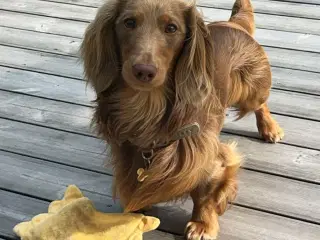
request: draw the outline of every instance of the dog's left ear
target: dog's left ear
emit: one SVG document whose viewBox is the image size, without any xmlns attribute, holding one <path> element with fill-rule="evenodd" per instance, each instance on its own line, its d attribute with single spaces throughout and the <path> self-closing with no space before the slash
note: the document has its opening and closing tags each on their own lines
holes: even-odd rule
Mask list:
<svg viewBox="0 0 320 240">
<path fill-rule="evenodd" d="M 210 33 L 195 5 L 192 6 L 185 11 L 186 24 L 188 31 L 184 46 L 176 66 L 175 75 L 176 93 L 179 100 L 187 104 L 196 104 L 200 103 L 208 97 L 212 93 L 214 71 L 213 50 L 212 40 L 210 36 Z"/>
</svg>

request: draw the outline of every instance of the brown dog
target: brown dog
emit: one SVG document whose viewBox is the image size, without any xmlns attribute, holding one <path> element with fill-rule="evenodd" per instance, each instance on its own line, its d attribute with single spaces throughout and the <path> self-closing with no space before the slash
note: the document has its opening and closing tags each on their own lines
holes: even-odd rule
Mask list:
<svg viewBox="0 0 320 240">
<path fill-rule="evenodd" d="M 271 74 L 269 62 L 263 49 L 252 37 L 254 30 L 254 17 L 250 0 L 237 0 L 233 8 L 232 15 L 228 22 L 217 22 L 206 25 L 198 12 L 194 3 L 187 0 L 110 0 L 101 7 L 95 19 L 88 27 L 82 46 L 82 54 L 86 76 L 96 92 L 97 97 L 94 121 L 101 136 L 111 145 L 115 172 L 115 191 L 127 211 L 135 211 L 150 205 L 191 195 L 194 203 L 192 218 L 186 229 L 186 239 L 215 239 L 219 229 L 218 218 L 226 209 L 228 201 L 232 201 L 236 195 L 237 185 L 236 176 L 241 161 L 234 149 L 234 144 L 224 144 L 219 141 L 219 134 L 222 129 L 226 107 L 235 106 L 239 109 L 239 119 L 250 112 L 255 112 L 259 132 L 267 142 L 278 142 L 283 136 L 283 132 L 271 116 L 266 103 L 271 85 Z"/>
</svg>

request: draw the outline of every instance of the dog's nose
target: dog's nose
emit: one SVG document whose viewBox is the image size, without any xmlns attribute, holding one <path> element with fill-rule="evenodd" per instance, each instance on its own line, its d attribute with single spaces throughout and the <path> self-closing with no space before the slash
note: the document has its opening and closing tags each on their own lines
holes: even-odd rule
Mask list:
<svg viewBox="0 0 320 240">
<path fill-rule="evenodd" d="M 152 81 L 152 79 L 156 76 L 157 72 L 157 70 L 155 66 L 151 65 L 139 64 L 135 64 L 132 68 L 133 73 L 135 77 L 139 80 L 143 82 L 148 82 Z"/>
</svg>

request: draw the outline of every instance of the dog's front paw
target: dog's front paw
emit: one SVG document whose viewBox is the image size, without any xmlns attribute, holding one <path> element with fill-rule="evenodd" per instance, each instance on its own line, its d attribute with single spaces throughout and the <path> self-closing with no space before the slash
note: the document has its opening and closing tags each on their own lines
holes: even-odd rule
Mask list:
<svg viewBox="0 0 320 240">
<path fill-rule="evenodd" d="M 214 227 L 214 226 L 207 227 L 204 223 L 198 222 L 189 222 L 186 227 L 185 234 L 185 236 L 186 240 L 213 240 L 217 238 L 219 227 L 218 225 Z"/>
<path fill-rule="evenodd" d="M 268 119 L 264 119 L 259 122 L 258 123 L 257 125 L 259 133 L 261 136 L 266 142 L 275 143 L 279 142 L 284 136 L 284 132 L 282 129 L 275 120 L 270 117 Z"/>
</svg>

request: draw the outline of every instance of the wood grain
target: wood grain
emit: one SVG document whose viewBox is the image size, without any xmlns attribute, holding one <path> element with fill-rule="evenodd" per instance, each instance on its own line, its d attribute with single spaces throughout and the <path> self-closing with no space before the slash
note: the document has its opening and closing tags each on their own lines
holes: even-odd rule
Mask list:
<svg viewBox="0 0 320 240">
<path fill-rule="evenodd" d="M 34 157 L 49 160 L 63 164 L 67 164 L 81 168 L 86 168 L 100 172 L 105 172 L 108 170 L 103 167 L 103 162 L 102 160 L 107 158 L 106 145 L 100 140 L 93 138 L 47 128 L 35 126 L 3 119 L 0 119 L 0 134 L 1 138 L 0 145 L 0 149 Z"/>
<path fill-rule="evenodd" d="M 0 91 L 0 117 L 13 119 L 13 120 L 36 124 L 45 127 L 55 128 L 60 130 L 67 131 L 94 136 L 93 129 L 89 128 L 92 111 L 91 107 L 82 106 L 60 102 L 24 95 Z M 279 144 L 273 145 L 267 144 L 259 140 L 253 138 L 249 138 L 226 134 L 221 136 L 224 141 L 236 141 L 239 143 L 241 152 L 245 154 L 247 159 L 245 167 L 261 171 L 272 173 L 276 173 L 282 175 L 315 182 L 320 182 L 320 177 L 318 173 L 320 170 L 320 155 L 318 151 L 292 147 L 288 145 Z M 296 143 L 305 134 L 305 129 L 303 126 L 303 120 L 300 120 L 301 125 L 289 125 L 293 128 L 289 128 L 285 125 L 286 134 L 289 135 L 297 131 L 297 127 L 300 128 L 294 139 L 289 141 L 284 141 L 290 144 Z M 56 133 L 51 131 L 47 132 L 42 128 L 37 129 L 36 127 L 32 128 L 28 127 L 29 130 L 41 133 L 38 140 L 32 139 L 38 142 L 49 142 L 51 134 L 55 137 Z M 244 128 L 242 122 L 248 119 L 244 119 L 236 123 L 234 131 L 238 131 Z M 78 149 L 86 146 L 81 143 L 81 137 L 74 143 L 78 145 L 72 148 Z M 257 136 L 254 119 L 252 122 L 252 128 L 248 127 L 252 132 L 252 136 Z M 97 153 L 101 153 L 104 144 L 101 144 Z M 291 118 L 286 118 L 286 121 L 291 121 Z M 283 157 L 283 152 L 289 153 Z M 74 162 L 69 164 L 76 164 L 76 166 L 81 166 Z M 25 130 L 22 134 L 28 134 Z M 229 123 L 227 118 L 227 127 Z M 308 131 L 312 131 L 311 127 Z M 261 152 L 265 153 L 262 156 Z M 39 152 L 46 152 L 44 150 Z"/>
<path fill-rule="evenodd" d="M 320 0 L 285 0 L 285 2 L 301 3 L 315 4 L 320 5 Z M 270 1 L 275 1 L 279 2 L 280 1 L 284 1 L 282 0 L 272 0 Z"/>
<path fill-rule="evenodd" d="M 82 38 L 84 31 L 88 24 L 89 23 L 76 21 L 54 18 L 44 17 L 30 14 L 18 13 L 0 10 L 0 26 L 5 26 L 20 29 L 25 29 L 39 32 L 52 33 L 58 35 L 68 36 L 73 37 Z"/>
<path fill-rule="evenodd" d="M 44 33 L 25 30 L 11 28 L 5 27 L 0 27 L 0 44 L 13 46 L 26 48 L 34 50 L 39 50 L 51 53 L 55 53 L 64 55 L 77 56 L 81 42 L 81 39 L 77 38 L 48 34 Z"/>
<path fill-rule="evenodd" d="M 75 184 L 85 191 L 85 193 L 93 193 L 92 198 L 96 196 L 103 196 L 109 198 L 106 204 L 110 204 L 112 196 L 112 177 L 107 175 L 74 168 L 31 158 L 13 154 L 1 152 L 2 160 L 0 164 L 1 168 L 0 187 L 3 189 L 10 189 L 14 191 L 33 196 L 39 196 L 49 200 L 53 200 L 61 197 L 66 186 L 71 184 Z M 316 222 L 320 222 L 320 209 L 316 207 L 320 204 L 318 196 L 320 185 L 315 185 L 278 177 L 246 170 L 242 170 L 239 179 L 239 193 L 235 203 L 254 208 L 262 209 L 273 212 L 279 213 L 298 218 Z M 99 198 L 95 201 L 103 211 L 111 211 L 107 209 L 103 208 L 103 199 Z M 120 210 L 120 206 L 114 205 L 112 211 Z M 308 198 L 308 204 L 305 203 Z"/>
<path fill-rule="evenodd" d="M 96 8 L 82 6 L 63 4 L 52 2 L 47 2 L 36 0 L 17 0 L 6 3 L 0 3 L 0 9 L 45 16 L 89 22 L 94 18 L 96 12 Z M 313 19 L 298 18 L 257 13 L 255 15 L 255 19 L 257 27 L 262 28 L 280 30 L 292 32 L 309 33 L 319 35 L 320 27 L 317 20 Z M 227 10 L 210 8 L 199 7 L 204 14 L 206 20 L 226 20 L 230 17 L 231 11 Z M 211 19 L 213 15 L 215 19 Z"/>
<path fill-rule="evenodd" d="M 34 50 L 21 49 L 13 47 L 3 46 L 0 45 L 0 50 L 2 54 L 0 56 L 0 65 L 4 66 L 17 68 L 52 74 L 64 77 L 76 78 L 82 80 L 83 78 L 83 70 L 82 65 L 76 57 L 66 56 L 56 54 L 33 51 Z M 266 48 L 269 57 L 272 65 L 277 68 L 273 73 L 275 82 L 273 86 L 281 86 L 282 77 L 284 74 L 284 70 L 280 70 L 281 76 L 277 76 L 278 68 L 286 67 L 289 68 L 295 68 L 299 70 L 304 70 L 320 72 L 320 68 L 318 63 L 320 60 L 320 54 L 286 50 L 284 49 L 280 49 Z M 303 73 L 292 70 L 286 70 L 290 75 L 287 76 L 284 85 L 289 85 L 288 83 L 289 79 L 298 79 Z M 307 85 L 302 78 L 298 84 L 299 86 Z M 307 79 L 311 76 L 319 77 L 319 74 L 311 75 L 305 74 Z M 315 85 L 319 85 L 318 79 L 314 79 Z M 293 75 L 297 72 L 298 76 Z M 279 80 L 280 84 L 276 84 Z M 314 90 L 318 92 L 319 90 Z"/>
<path fill-rule="evenodd" d="M 316 3 L 320 4 L 319 0 L 299 1 L 295 0 L 285 1 L 279 1 L 253 0 L 252 2 L 256 13 L 272 14 L 288 16 L 303 17 L 309 18 L 320 19 L 320 6 L 314 6 L 306 4 L 301 3 Z M 215 8 L 231 9 L 235 0 L 218 0 L 214 1 L 206 0 L 198 0 L 197 3 L 200 6 Z M 74 5 L 97 7 L 101 6 L 105 1 L 103 0 L 91 0 L 93 1 L 85 0 L 50 0 L 47 2 L 55 2 L 68 3 Z M 290 2 L 298 2 L 302 4 L 290 3 Z"/>
<path fill-rule="evenodd" d="M 92 104 L 88 102 L 95 99 L 95 94 L 93 90 L 88 86 L 86 87 L 84 82 L 77 80 L 63 77 L 48 75 L 30 71 L 5 67 L 0 66 L 0 89 L 4 89 L 18 93 L 21 93 L 29 95 L 42 97 L 62 101 L 73 103 L 81 104 L 89 106 Z"/>
<path fill-rule="evenodd" d="M 237 207 L 233 207 L 222 219 L 222 229 L 219 239 L 223 240 L 264 239 L 268 239 L 271 237 L 278 240 L 299 240 L 302 238 L 305 240 L 316 240 L 320 230 L 318 226 L 285 218 L 251 210 L 244 209 Z M 0 234 L 9 237 L 16 237 L 11 230 L 17 223 L 31 219 L 35 215 L 47 211 L 48 202 L 43 201 L 28 197 L 0 190 L 1 197 L 0 200 Z M 177 229 L 182 228 L 185 220 L 189 215 L 187 211 L 174 212 L 177 217 L 165 218 L 161 214 L 162 225 L 159 229 L 163 229 L 167 226 Z M 153 231 L 145 235 L 144 240 L 156 240 L 160 239 L 169 240 L 182 240 L 183 238 L 156 231 Z M 157 212 L 159 215 L 167 210 L 163 208 Z M 181 220 L 176 222 L 176 219 Z M 300 228 L 304 229 L 301 232 Z"/>
<path fill-rule="evenodd" d="M 320 6 L 316 6 L 305 4 L 299 4 L 281 1 L 282 2 L 259 0 L 251 1 L 254 8 L 254 12 L 257 13 L 270 14 L 274 15 L 289 16 L 304 18 L 320 19 Z M 230 9 L 231 10 L 235 0 L 214 0 L 216 1 L 208 0 L 198 0 L 197 3 L 200 6 L 214 8 Z"/>
<path fill-rule="evenodd" d="M 26 33 L 23 29 L 40 32 L 61 35 L 69 36 L 73 38 L 82 38 L 85 29 L 87 25 L 87 23 L 80 22 L 32 15 L 28 15 L 19 13 L 3 11 L 0 10 L 0 20 L 0 25 L 7 28 L 10 27 L 11 29 L 3 30 L 1 31 L 7 31 L 11 38 L 18 37 L 17 41 L 13 39 L 13 43 L 22 44 L 28 44 L 32 47 L 35 46 L 33 42 L 34 38 L 29 38 L 30 33 Z M 266 46 L 287 48 L 288 49 L 293 49 L 317 52 L 320 52 L 320 36 L 316 35 L 303 33 L 285 32 L 277 30 L 257 28 L 255 38 L 262 44 Z M 39 35 L 39 42 L 41 42 L 45 37 L 49 47 L 51 42 L 57 42 L 53 39 L 50 39 L 51 36 Z M 58 49 L 62 47 L 63 53 L 71 48 L 70 47 L 58 45 Z M 3 43 L 10 42 L 10 38 L 3 36 L 2 39 Z M 19 28 L 17 29 L 13 29 L 11 28 Z M 42 43 L 46 45 L 46 42 Z"/>
<path fill-rule="evenodd" d="M 48 73 L 56 75 L 68 77 L 72 78 L 83 79 L 82 67 L 78 61 L 78 59 L 74 57 L 66 56 L 29 50 L 10 47 L 0 45 L 0 53 L 1 51 L 0 60 L 0 64 L 6 66 L 19 68 Z"/>
<path fill-rule="evenodd" d="M 320 121 L 312 121 L 301 119 L 293 118 L 289 118 L 284 116 L 273 114 L 273 116 L 284 130 L 285 136 L 282 142 L 298 146 L 310 148 L 319 150 L 320 148 L 318 141 L 320 134 Z M 254 115 L 251 115 L 237 122 L 227 121 L 223 130 L 225 132 L 240 135 L 253 137 L 260 138 L 257 131 L 255 119 Z"/>
<path fill-rule="evenodd" d="M 307 224 L 307 226 L 312 226 L 312 229 L 304 228 L 305 222 L 297 221 L 288 221 L 289 219 L 278 216 L 247 209 L 240 208 L 236 206 L 232 206 L 220 219 L 222 233 L 219 239 L 224 239 L 229 240 L 238 239 L 245 240 L 249 239 L 262 240 L 274 239 L 281 240 L 293 240 L 291 239 L 299 240 L 303 239 L 305 240 L 318 239 L 319 234 L 318 225 Z M 166 206 L 162 206 L 154 209 L 146 214 L 157 215 L 161 221 L 160 227 L 164 229 L 171 229 L 172 232 L 183 232 L 186 221 L 190 218 L 192 205 L 188 200 L 184 205 Z M 250 228 L 245 228 L 246 224 L 250 225 Z M 273 219 L 269 219 L 272 215 Z"/>
<path fill-rule="evenodd" d="M 304 33 L 319 35 L 320 29 L 319 20 L 311 19 L 300 18 L 281 16 L 275 15 L 271 15 L 256 13 L 255 16 L 255 23 L 258 28 L 278 30 L 291 32 Z M 231 14 L 230 10 L 226 10 L 210 8 L 198 7 L 203 14 L 205 20 L 210 21 L 216 21 L 221 20 L 223 21 L 228 20 Z"/>
</svg>

